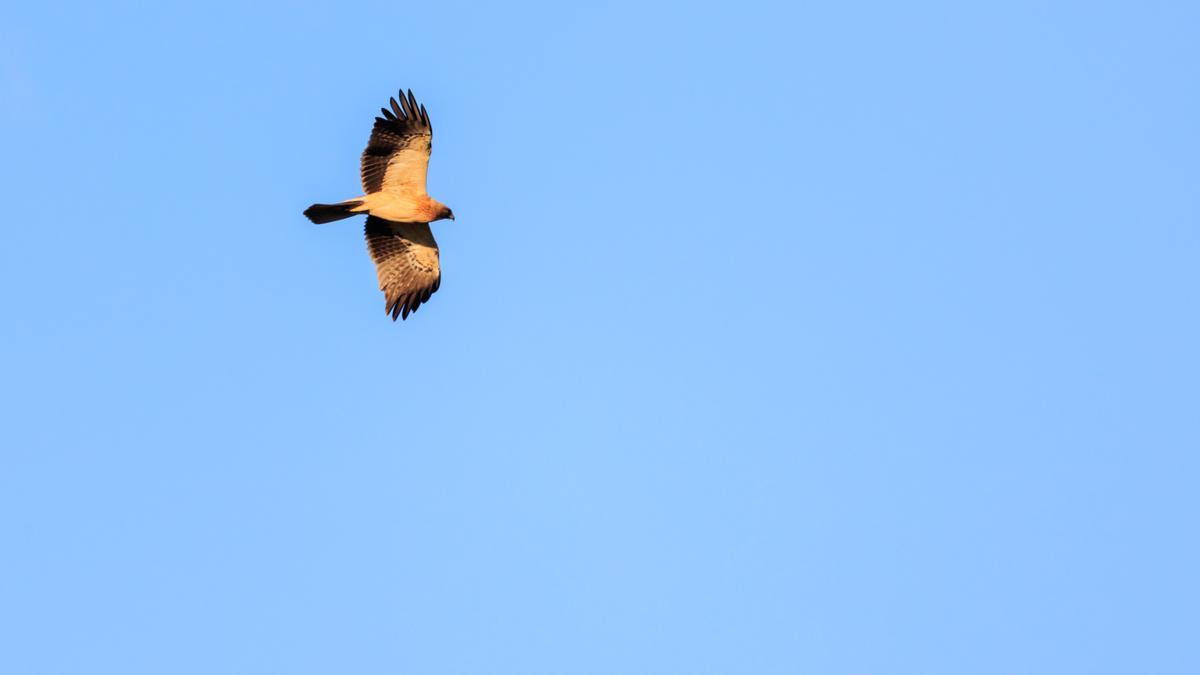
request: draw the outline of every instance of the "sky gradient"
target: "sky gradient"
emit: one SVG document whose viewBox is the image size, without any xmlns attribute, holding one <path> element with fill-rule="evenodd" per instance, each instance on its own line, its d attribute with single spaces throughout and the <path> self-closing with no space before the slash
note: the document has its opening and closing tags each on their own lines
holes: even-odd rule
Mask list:
<svg viewBox="0 0 1200 675">
<path fill-rule="evenodd" d="M 0 672 L 28 675 L 396 674 L 1066 674 L 1200 672 L 1200 454 L 1200 197 L 1200 8 L 1189 2 L 749 2 L 718 4 L 400 3 L 8 4 L 0 12 L 0 188 L 5 205 L 0 294 L 6 308 L 0 374 Z M 458 216 L 433 228 L 442 248 L 442 289 L 406 323 L 388 321 L 357 220 L 315 227 L 300 215 L 305 206 L 358 195 L 358 158 L 377 110 L 399 87 L 413 88 L 436 129 L 428 189 Z"/>
</svg>

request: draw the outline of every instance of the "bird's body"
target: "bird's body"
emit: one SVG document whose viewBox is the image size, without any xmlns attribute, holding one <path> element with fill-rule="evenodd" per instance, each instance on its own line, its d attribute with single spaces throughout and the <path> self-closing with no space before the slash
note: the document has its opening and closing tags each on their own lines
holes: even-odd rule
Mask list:
<svg viewBox="0 0 1200 675">
<path fill-rule="evenodd" d="M 390 192 L 378 192 L 353 200 L 360 201 L 361 205 L 352 209 L 356 213 L 365 213 L 395 222 L 434 222 L 447 207 L 423 193 L 406 194 Z"/>
<path fill-rule="evenodd" d="M 376 266 L 380 287 L 385 294 L 386 310 L 394 318 L 405 318 L 427 300 L 440 286 L 439 252 L 428 223 L 445 218 L 454 220 L 453 211 L 427 194 L 426 179 L 433 130 L 424 106 L 418 106 L 410 89 L 406 98 L 402 91 L 399 104 L 394 98 L 390 100 L 391 110 L 381 109 L 384 117 L 377 117 L 368 145 L 361 157 L 362 196 L 335 204 L 313 204 L 304 213 L 313 223 L 326 223 L 362 214 L 368 215 L 365 231 L 369 251 Z"/>
</svg>

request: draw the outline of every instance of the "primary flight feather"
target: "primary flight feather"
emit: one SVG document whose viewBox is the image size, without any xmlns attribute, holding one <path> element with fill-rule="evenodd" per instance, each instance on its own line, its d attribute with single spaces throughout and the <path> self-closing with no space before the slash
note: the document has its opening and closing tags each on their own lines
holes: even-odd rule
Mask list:
<svg viewBox="0 0 1200 675">
<path fill-rule="evenodd" d="M 367 213 L 365 232 L 369 252 L 375 264 L 380 287 L 385 296 L 385 310 L 394 319 L 405 319 L 432 295 L 440 285 L 439 251 L 428 223 L 442 219 L 455 219 L 452 210 L 430 197 L 426 191 L 426 177 L 431 150 L 432 128 L 424 105 L 419 105 L 411 90 L 389 100 L 391 109 L 381 107 L 382 117 L 376 117 L 370 140 L 361 157 L 363 196 L 333 204 L 314 204 L 303 212 L 314 223 L 325 223 Z"/>
</svg>

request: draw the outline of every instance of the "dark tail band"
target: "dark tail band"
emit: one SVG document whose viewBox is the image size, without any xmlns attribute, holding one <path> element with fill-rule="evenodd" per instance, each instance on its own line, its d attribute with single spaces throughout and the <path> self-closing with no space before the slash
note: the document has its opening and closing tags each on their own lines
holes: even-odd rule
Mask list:
<svg viewBox="0 0 1200 675">
<path fill-rule="evenodd" d="M 349 201 L 336 204 L 314 204 L 302 213 L 314 223 L 321 224 L 337 221 L 359 214 L 351 210 L 361 205 L 362 201 Z"/>
</svg>

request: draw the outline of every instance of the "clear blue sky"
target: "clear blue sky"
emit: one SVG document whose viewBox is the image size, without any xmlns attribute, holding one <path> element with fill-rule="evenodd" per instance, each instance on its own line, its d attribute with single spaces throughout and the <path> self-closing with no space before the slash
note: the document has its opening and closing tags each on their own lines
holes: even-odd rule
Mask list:
<svg viewBox="0 0 1200 675">
<path fill-rule="evenodd" d="M 0 672 L 26 675 L 409 674 L 1063 674 L 1200 672 L 1200 355 L 1200 11 L 1193 2 L 1024 2 L 541 4 L 206 3 L 189 8 L 100 3 L 8 3 L 0 13 L 0 189 L 5 207 L 0 283 L 5 315 L 0 379 Z M 399 86 L 414 88 L 435 121 L 430 193 L 453 207 L 458 221 L 436 224 L 445 278 L 440 292 L 406 324 L 387 320 L 357 221 L 315 227 L 300 216 L 307 204 L 357 195 L 359 157 L 376 111 Z"/>
</svg>

